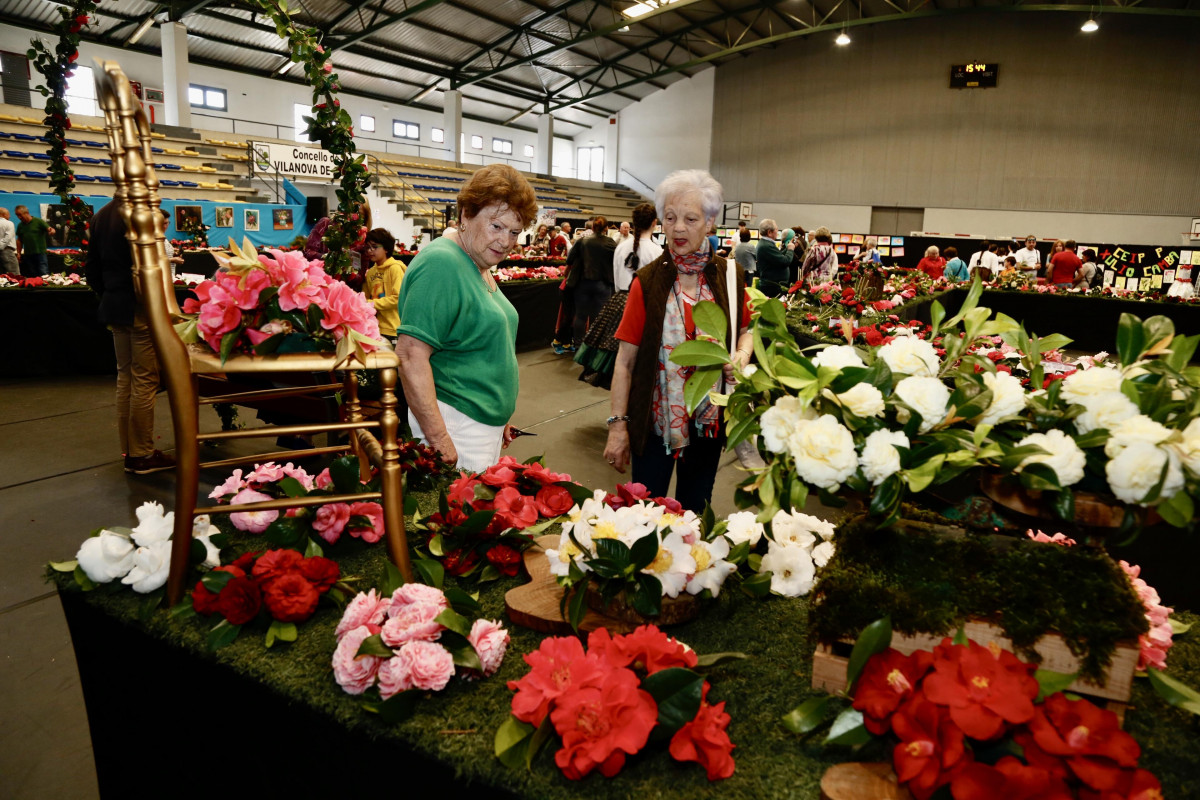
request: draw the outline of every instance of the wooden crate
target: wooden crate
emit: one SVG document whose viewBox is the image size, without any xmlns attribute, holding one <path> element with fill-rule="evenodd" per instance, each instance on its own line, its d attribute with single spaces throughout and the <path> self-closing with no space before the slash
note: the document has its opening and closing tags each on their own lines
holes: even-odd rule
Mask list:
<svg viewBox="0 0 1200 800">
<path fill-rule="evenodd" d="M 1102 699 L 1127 703 L 1131 696 L 1133 679 L 1139 654 L 1137 642 L 1119 643 L 1114 653 L 1102 684 L 1078 679 L 1068 687 L 1067 691 Z M 814 654 L 812 674 L 812 686 L 833 693 L 845 690 L 849 648 L 846 656 L 838 655 L 832 647 L 820 645 Z M 1041 668 L 1067 674 L 1079 672 L 1079 660 L 1069 649 L 1061 635 L 1049 634 L 1038 641 L 1034 648 L 1042 657 Z M 976 620 L 966 624 L 963 628 L 968 639 L 984 646 L 994 643 L 1004 649 L 1012 650 L 1012 644 L 997 625 Z M 921 634 L 910 636 L 893 634 L 891 647 L 907 655 L 917 650 L 931 650 L 946 637 Z"/>
</svg>

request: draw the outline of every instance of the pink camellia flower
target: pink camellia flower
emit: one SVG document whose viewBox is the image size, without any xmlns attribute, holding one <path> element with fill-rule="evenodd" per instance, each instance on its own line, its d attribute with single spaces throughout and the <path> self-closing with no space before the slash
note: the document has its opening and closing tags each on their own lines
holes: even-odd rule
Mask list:
<svg viewBox="0 0 1200 800">
<path fill-rule="evenodd" d="M 508 632 L 497 622 L 478 618 L 473 624 L 469 635 L 468 640 L 478 655 L 483 666 L 483 677 L 489 677 L 499 669 L 505 655 L 510 639 Z"/>
<path fill-rule="evenodd" d="M 350 505 L 343 503 L 331 503 L 320 507 L 316 513 L 312 526 L 327 543 L 334 544 L 339 540 L 351 516 Z"/>
<path fill-rule="evenodd" d="M 279 516 L 279 510 L 259 510 L 261 511 L 239 512 L 230 514 L 230 520 L 233 525 L 240 530 L 258 534 L 264 532 Z M 231 505 L 237 505 L 267 501 L 272 499 L 270 496 L 252 489 L 247 488 L 242 490 L 230 501 Z"/>
<path fill-rule="evenodd" d="M 255 463 L 255 469 L 246 476 L 246 481 L 253 483 L 261 484 L 260 485 L 277 482 L 286 476 L 282 468 L 274 462 L 269 462 L 261 465 Z"/>
<path fill-rule="evenodd" d="M 398 647 L 406 642 L 419 640 L 430 641 L 437 639 L 445 628 L 434 620 L 445 609 L 434 603 L 417 602 L 397 607 L 394 603 L 388 610 L 389 619 L 383 624 L 381 635 L 385 643 L 391 647 Z"/>
<path fill-rule="evenodd" d="M 449 609 L 450 605 L 443 592 L 435 587 L 418 583 L 410 583 L 399 587 L 394 591 L 391 597 L 391 607 L 389 611 L 389 616 L 395 616 L 406 606 L 416 604 L 426 604 L 439 606 L 441 610 Z"/>
<path fill-rule="evenodd" d="M 1126 574 L 1146 609 L 1145 615 L 1150 627 L 1148 632 L 1139 636 L 1139 655 L 1138 670 L 1144 670 L 1151 666 L 1160 669 L 1165 669 L 1167 651 L 1171 648 L 1173 632 L 1169 622 L 1169 615 L 1173 612 L 1173 608 L 1163 606 L 1156 590 L 1140 578 L 1140 566 L 1129 564 L 1123 560 L 1118 563 Z"/>
<path fill-rule="evenodd" d="M 344 283 L 335 281 L 323 291 L 323 296 L 319 296 L 314 300 L 324 313 L 321 324 L 324 329 L 332 331 L 335 339 L 340 340 L 345 334 L 346 327 L 365 335 L 369 335 L 371 323 L 375 323 L 375 336 L 379 333 L 373 305 L 361 293 L 356 292 Z"/>
<path fill-rule="evenodd" d="M 215 488 L 208 496 L 211 499 L 218 499 L 226 495 L 235 494 L 246 487 L 246 481 L 242 479 L 243 472 L 240 468 L 234 470 L 230 477 L 223 483 Z"/>
<path fill-rule="evenodd" d="M 332 485 L 332 480 L 329 469 L 326 468 L 315 477 L 315 485 L 317 489 L 325 489 Z"/>
<path fill-rule="evenodd" d="M 391 661 L 397 662 L 391 666 L 392 674 L 396 676 L 396 685 L 411 688 L 433 691 L 439 691 L 445 687 L 454 673 L 453 659 L 450 653 L 442 646 L 432 642 L 422 641 L 411 641 L 399 648 Z"/>
<path fill-rule="evenodd" d="M 330 74 L 333 69 L 332 64 L 327 63 L 322 66 L 322 72 L 326 74 Z"/>
<path fill-rule="evenodd" d="M 359 593 L 347 606 L 335 631 L 335 638 L 339 641 L 349 632 L 357 628 L 370 625 L 381 626 L 392 599 L 378 596 L 374 588 L 365 593 Z"/>
<path fill-rule="evenodd" d="M 343 635 L 333 655 L 332 662 L 333 673 L 336 681 L 347 693 L 357 695 L 361 694 L 376 682 L 376 676 L 380 669 L 381 657 L 366 655 L 356 658 L 356 653 L 365 639 L 373 634 L 367 627 L 363 626 L 349 631 Z"/>
<path fill-rule="evenodd" d="M 522 530 L 536 523 L 539 517 L 539 513 L 535 499 L 521 494 L 514 486 L 506 486 L 497 493 L 494 502 L 497 517 L 505 527 L 510 527 Z"/>
<path fill-rule="evenodd" d="M 329 283 L 329 279 L 323 270 L 321 262 L 308 262 L 300 251 L 285 252 L 275 249 L 269 251 L 273 258 L 260 254 L 260 261 L 267 267 L 279 289 L 278 297 L 282 311 L 304 310 L 320 296 Z"/>
<path fill-rule="evenodd" d="M 1028 538 L 1036 542 L 1051 543 L 1066 546 L 1073 546 L 1078 543 L 1073 539 L 1066 536 L 1062 533 L 1058 532 L 1050 536 L 1039 530 L 1035 533 L 1032 529 L 1028 529 L 1026 534 Z"/>
<path fill-rule="evenodd" d="M 402 662 L 394 657 L 384 659 L 377 676 L 380 695 L 382 699 L 386 700 L 398 693 L 413 688 L 411 683 L 409 666 L 406 662 Z"/>
<path fill-rule="evenodd" d="M 291 461 L 283 466 L 282 470 L 286 477 L 290 477 L 296 480 L 308 491 L 312 491 L 314 487 L 314 480 L 303 468 L 294 466 Z"/>
<path fill-rule="evenodd" d="M 253 310 L 258 306 L 261 292 L 271 286 L 271 278 L 265 270 L 251 269 L 240 278 L 231 273 L 218 273 L 216 280 L 234 304 L 242 310 Z"/>
<path fill-rule="evenodd" d="M 449 485 L 447 492 L 447 500 L 452 505 L 475 504 L 475 487 L 482 482 L 468 473 L 463 473 Z"/>
<path fill-rule="evenodd" d="M 219 352 L 221 348 L 221 341 L 225 334 L 238 328 L 242 321 L 242 312 L 223 289 L 213 286 L 210 293 L 211 300 L 201 307 L 197 325 L 198 332 L 214 350 Z"/>
<path fill-rule="evenodd" d="M 508 466 L 494 465 L 486 470 L 480 477 L 483 483 L 498 488 L 502 487 L 513 486 L 517 479 L 517 472 Z"/>
<path fill-rule="evenodd" d="M 358 537 L 369 543 L 376 543 L 383 537 L 384 529 L 383 509 L 379 503 L 371 502 L 360 502 L 349 505 L 349 512 L 351 517 L 359 516 L 366 517 L 371 524 L 365 527 L 361 526 L 355 527 L 353 521 L 347 524 L 347 531 L 351 536 Z"/>
</svg>

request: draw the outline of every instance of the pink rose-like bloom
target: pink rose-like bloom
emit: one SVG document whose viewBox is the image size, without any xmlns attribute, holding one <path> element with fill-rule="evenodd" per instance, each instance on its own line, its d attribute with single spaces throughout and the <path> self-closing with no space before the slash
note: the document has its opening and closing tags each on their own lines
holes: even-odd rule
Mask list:
<svg viewBox="0 0 1200 800">
<path fill-rule="evenodd" d="M 360 695 L 374 683 L 380 668 L 380 657 L 367 655 L 356 658 L 356 654 L 363 641 L 373 634 L 366 626 L 353 629 L 343 635 L 333 655 L 332 666 L 336 682 L 349 694 Z"/>
<path fill-rule="evenodd" d="M 1157 591 L 1140 578 L 1140 566 L 1129 564 L 1123 560 L 1118 563 L 1126 574 L 1145 607 L 1145 615 L 1150 627 L 1148 632 L 1139 636 L 1139 661 L 1136 669 L 1143 670 L 1151 666 L 1160 669 L 1165 669 L 1167 652 L 1173 644 L 1172 638 L 1173 632 L 1169 622 L 1169 615 L 1173 612 L 1173 608 L 1163 606 Z"/>
<path fill-rule="evenodd" d="M 407 684 L 408 688 L 436 691 L 445 688 L 454 673 L 453 659 L 450 653 L 442 646 L 432 642 L 422 641 L 411 641 L 399 648 L 393 658 L 392 674 L 397 676 L 396 685 Z"/>
<path fill-rule="evenodd" d="M 240 278 L 232 273 L 217 273 L 216 280 L 221 288 L 226 292 L 230 300 L 239 308 L 243 310 L 253 310 L 258 306 L 261 292 L 271 286 L 271 278 L 265 270 L 251 269 Z"/>
<path fill-rule="evenodd" d="M 1036 542 L 1051 543 L 1066 546 L 1073 546 L 1078 543 L 1073 539 L 1066 536 L 1059 531 L 1052 536 L 1048 535 L 1039 530 L 1035 533 L 1032 529 L 1028 529 L 1026 534 L 1028 538 Z"/>
<path fill-rule="evenodd" d="M 333 68 L 331 64 L 326 63 L 322 67 L 322 71 L 326 74 L 331 73 Z"/>
<path fill-rule="evenodd" d="M 376 543 L 383 537 L 384 529 L 383 511 L 380 504 L 373 502 L 360 502 L 349 505 L 350 516 L 364 516 L 370 520 L 371 527 L 361 528 L 349 527 L 348 532 L 351 536 L 360 537 L 368 543 Z"/>
<path fill-rule="evenodd" d="M 255 468 L 251 473 L 246 476 L 247 481 L 260 484 L 274 483 L 285 477 L 285 473 L 281 467 L 273 462 L 269 462 L 263 465 L 255 464 Z"/>
<path fill-rule="evenodd" d="M 366 336 L 377 339 L 379 335 L 378 324 L 373 305 L 361 294 L 340 281 L 334 281 L 315 301 L 324 313 L 321 322 L 323 328 L 332 332 L 335 339 L 339 341 L 345 336 L 347 328 Z M 374 346 L 363 344 L 364 349 L 368 351 L 375 350 Z"/>
<path fill-rule="evenodd" d="M 469 635 L 468 640 L 476 652 L 483 666 L 483 676 L 488 677 L 495 673 L 499 668 L 504 658 L 510 639 L 508 632 L 497 622 L 478 618 L 473 624 Z"/>
<path fill-rule="evenodd" d="M 279 517 L 279 510 L 260 510 L 262 511 L 239 512 L 230 514 L 230 521 L 237 529 L 257 534 L 262 533 Z M 247 488 L 241 490 L 230 502 L 231 506 L 272 500 L 270 496 L 252 489 Z"/>
<path fill-rule="evenodd" d="M 283 466 L 282 470 L 285 476 L 290 477 L 296 480 L 308 491 L 312 491 L 314 487 L 314 480 L 303 468 L 295 467 L 290 461 Z"/>
<path fill-rule="evenodd" d="M 234 470 L 228 479 L 223 483 L 215 488 L 209 495 L 209 499 L 218 499 L 227 495 L 235 494 L 246 487 L 246 481 L 242 480 L 243 470 L 239 468 Z"/>
<path fill-rule="evenodd" d="M 360 627 L 373 626 L 381 626 L 391 602 L 390 598 L 378 597 L 375 588 L 366 593 L 359 593 L 347 606 L 342 618 L 335 631 L 335 638 L 339 641 L 349 632 Z"/>
<path fill-rule="evenodd" d="M 381 634 L 384 642 L 391 647 L 397 647 L 409 641 L 423 640 L 430 641 L 437 639 L 444 629 L 442 625 L 434 620 L 445 609 L 434 603 L 412 603 L 398 608 L 394 603 L 388 610 L 389 619 L 383 624 Z"/>
<path fill-rule="evenodd" d="M 351 515 L 349 505 L 342 503 L 331 503 L 320 507 L 315 516 L 312 526 L 326 542 L 333 544 L 338 541 Z"/>
<path fill-rule="evenodd" d="M 382 699 L 386 700 L 398 693 L 412 688 L 409 665 L 394 657 L 384 659 L 377 676 L 380 695 Z"/>
<path fill-rule="evenodd" d="M 260 255 L 260 260 L 272 269 L 279 287 L 278 298 L 282 311 L 305 310 L 321 296 L 329 281 L 319 262 L 309 263 L 300 251 L 283 252 L 278 250 L 271 250 L 274 260 L 270 259 L 266 256 Z"/>
<path fill-rule="evenodd" d="M 317 489 L 325 489 L 332 485 L 332 479 L 328 468 L 326 468 L 315 477 L 315 485 Z"/>
<path fill-rule="evenodd" d="M 397 588 L 391 597 L 392 607 L 392 617 L 405 606 L 420 603 L 436 605 L 443 609 L 448 609 L 450 605 L 443 592 L 435 587 L 419 583 L 408 583 Z"/>
<path fill-rule="evenodd" d="M 221 341 L 225 334 L 238 328 L 242 321 L 242 313 L 224 289 L 215 285 L 210 287 L 209 296 L 210 300 L 202 305 L 197 323 L 197 330 L 214 351 L 220 351 Z"/>
</svg>

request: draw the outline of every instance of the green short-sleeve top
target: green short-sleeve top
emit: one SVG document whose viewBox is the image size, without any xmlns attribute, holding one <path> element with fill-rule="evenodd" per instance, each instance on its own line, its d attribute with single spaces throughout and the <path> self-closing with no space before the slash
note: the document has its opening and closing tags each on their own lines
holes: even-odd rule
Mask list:
<svg viewBox="0 0 1200 800">
<path fill-rule="evenodd" d="M 518 313 L 501 291 L 490 291 L 474 263 L 458 244 L 443 236 L 424 248 L 409 265 L 400 290 L 398 335 L 408 335 L 429 345 L 434 351 L 430 360 L 438 399 L 480 423 L 499 426 L 508 423 L 515 410 L 518 388 L 518 368 L 515 353 Z"/>
</svg>

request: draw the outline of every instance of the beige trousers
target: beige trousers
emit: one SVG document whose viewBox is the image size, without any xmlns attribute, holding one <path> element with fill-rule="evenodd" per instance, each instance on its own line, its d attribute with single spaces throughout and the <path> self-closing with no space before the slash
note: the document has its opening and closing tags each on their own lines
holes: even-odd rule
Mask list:
<svg viewBox="0 0 1200 800">
<path fill-rule="evenodd" d="M 154 452 L 154 408 L 159 379 L 158 363 L 148 325 L 136 321 L 134 325 L 111 325 L 118 369 L 116 400 L 118 425 L 122 451 L 127 457 L 144 457 Z"/>
</svg>

